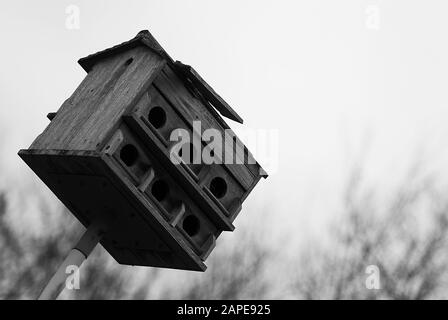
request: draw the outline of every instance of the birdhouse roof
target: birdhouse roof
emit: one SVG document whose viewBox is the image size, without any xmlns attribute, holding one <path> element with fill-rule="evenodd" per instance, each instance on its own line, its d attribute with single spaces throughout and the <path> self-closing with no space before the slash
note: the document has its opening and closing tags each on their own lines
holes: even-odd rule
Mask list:
<svg viewBox="0 0 448 320">
<path fill-rule="evenodd" d="M 133 39 L 107 49 L 103 50 L 80 59 L 78 62 L 86 72 L 89 72 L 97 62 L 105 58 L 138 46 L 144 45 L 167 61 L 170 66 L 172 66 L 177 75 L 194 86 L 197 91 L 203 96 L 206 101 L 218 111 L 223 116 L 240 123 L 243 123 L 243 119 L 217 94 L 191 66 L 183 64 L 179 61 L 174 61 L 147 29 L 138 33 Z"/>
</svg>

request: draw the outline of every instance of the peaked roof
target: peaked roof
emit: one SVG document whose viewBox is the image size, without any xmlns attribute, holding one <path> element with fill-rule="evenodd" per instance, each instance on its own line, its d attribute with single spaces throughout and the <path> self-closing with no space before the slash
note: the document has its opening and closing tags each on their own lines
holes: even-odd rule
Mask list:
<svg viewBox="0 0 448 320">
<path fill-rule="evenodd" d="M 89 72 L 97 62 L 105 58 L 130 49 L 139 46 L 143 45 L 147 47 L 167 61 L 168 64 L 173 68 L 177 75 L 192 84 L 211 106 L 218 110 L 221 115 L 237 122 L 243 123 L 243 119 L 213 90 L 191 66 L 183 64 L 179 61 L 174 61 L 151 34 L 148 30 L 142 30 L 132 39 L 112 47 L 87 56 L 78 60 L 78 62 L 86 72 Z"/>
</svg>

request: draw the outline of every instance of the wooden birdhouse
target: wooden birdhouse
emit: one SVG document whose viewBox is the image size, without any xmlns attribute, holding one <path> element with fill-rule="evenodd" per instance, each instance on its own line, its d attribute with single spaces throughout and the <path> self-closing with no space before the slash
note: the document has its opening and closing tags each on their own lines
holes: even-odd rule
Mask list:
<svg viewBox="0 0 448 320">
<path fill-rule="evenodd" d="M 126 42 L 80 59 L 79 63 L 88 74 L 71 96 L 65 101 L 57 112 L 48 115 L 51 122 L 28 149 L 19 151 L 20 156 L 79 220 L 86 227 L 100 216 L 110 222 L 110 228 L 101 240 L 103 247 L 121 264 L 150 266 L 205 271 L 204 261 L 213 249 L 221 232 L 234 230 L 233 221 L 241 210 L 243 202 L 259 180 L 267 175 L 239 139 L 235 137 L 221 116 L 242 123 L 241 117 L 189 66 L 173 60 L 169 56 L 148 31 L 141 31 L 136 37 Z M 191 159 L 208 145 L 202 138 L 199 144 L 188 149 L 182 147 L 173 154 L 173 147 L 179 143 L 172 140 L 173 132 L 178 129 L 193 132 L 194 121 L 201 123 L 199 136 L 209 128 L 233 138 L 224 140 L 221 152 L 213 154 L 217 159 L 234 158 L 234 163 L 207 163 L 189 160 L 185 155 L 189 149 Z M 239 147 L 243 152 L 235 152 Z"/>
</svg>

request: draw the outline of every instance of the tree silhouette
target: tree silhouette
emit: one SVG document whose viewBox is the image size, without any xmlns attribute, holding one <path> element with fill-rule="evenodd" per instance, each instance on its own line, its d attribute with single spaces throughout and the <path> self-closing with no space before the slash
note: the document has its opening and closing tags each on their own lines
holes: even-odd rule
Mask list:
<svg viewBox="0 0 448 320">
<path fill-rule="evenodd" d="M 362 190 L 362 170 L 358 167 L 352 173 L 345 191 L 345 209 L 344 216 L 330 232 L 330 245 L 317 248 L 302 254 L 299 266 L 302 268 L 301 277 L 296 280 L 295 293 L 297 297 L 311 299 L 422 299 L 446 297 L 446 280 L 448 273 L 448 259 L 445 253 L 448 248 L 448 199 L 439 192 L 433 176 L 422 174 L 418 166 L 414 166 L 397 191 L 386 204 L 375 201 L 375 189 Z M 380 289 L 367 289 L 365 282 L 367 277 L 366 268 L 370 265 L 378 266 L 380 273 Z"/>
</svg>

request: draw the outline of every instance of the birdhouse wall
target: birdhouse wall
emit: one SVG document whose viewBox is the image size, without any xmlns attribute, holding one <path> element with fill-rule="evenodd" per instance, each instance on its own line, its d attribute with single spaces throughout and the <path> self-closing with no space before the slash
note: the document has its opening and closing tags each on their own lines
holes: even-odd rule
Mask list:
<svg viewBox="0 0 448 320">
<path fill-rule="evenodd" d="M 109 226 L 108 231 L 103 237 L 100 244 L 120 263 L 130 265 L 140 265 L 203 271 L 207 268 L 202 261 L 214 247 L 214 236 L 207 241 L 202 243 L 203 235 L 194 236 L 190 240 L 179 232 L 179 228 L 183 223 L 184 215 L 175 215 L 180 218 L 175 222 L 165 218 L 160 207 L 148 196 L 140 190 L 146 190 L 139 183 L 131 179 L 129 172 L 125 173 L 122 165 L 110 155 L 101 155 L 95 151 L 69 151 L 62 153 L 57 150 L 21 150 L 19 154 L 25 161 L 84 226 L 88 227 L 94 220 L 107 218 L 106 222 Z M 138 142 L 132 141 L 138 146 Z"/>
<path fill-rule="evenodd" d="M 172 147 L 178 142 L 169 140 L 171 132 L 176 129 L 181 128 L 192 132 L 192 115 L 190 110 L 185 116 L 174 107 L 165 99 L 157 88 L 153 85 L 137 104 L 133 111 L 137 118 L 142 120 L 144 126 L 150 129 L 160 141 L 165 149 L 167 154 L 171 153 Z M 222 165 L 216 164 L 206 164 L 202 162 L 198 164 L 190 163 L 184 165 L 190 169 L 187 172 L 201 189 L 205 190 L 206 196 L 211 197 L 227 217 L 233 217 L 240 209 L 241 205 L 241 201 L 246 191 L 239 181 L 228 171 Z M 225 189 L 222 194 L 213 193 L 214 189 L 210 190 L 210 184 L 214 177 L 222 177 L 225 181 Z M 158 113 L 163 111 L 163 116 L 157 115 L 165 120 L 162 126 L 158 118 L 154 119 L 155 109 Z M 191 152 L 200 154 L 201 150 L 196 150 L 191 146 Z M 202 142 L 202 149 L 206 146 L 206 142 Z"/>
<path fill-rule="evenodd" d="M 186 239 L 196 254 L 204 260 L 214 247 L 216 239 L 222 231 L 213 224 L 209 217 L 177 183 L 175 179 L 156 158 L 140 139 L 131 132 L 124 122 L 117 130 L 105 147 L 106 154 L 112 157 L 117 165 L 121 179 L 128 180 L 141 192 L 141 196 L 152 204 L 157 210 L 153 213 L 161 216 Z"/>
<path fill-rule="evenodd" d="M 162 58 L 145 47 L 139 46 L 106 58 L 96 63 L 73 94 L 62 104 L 55 117 L 40 136 L 31 144 L 30 149 L 77 150 L 99 150 L 103 141 L 118 124 L 122 115 L 126 110 L 150 84 L 152 80 L 165 63 Z"/>
<path fill-rule="evenodd" d="M 260 167 L 256 162 L 249 164 L 248 159 L 253 157 L 244 145 L 245 159 L 235 152 L 236 145 L 243 145 L 240 141 L 214 109 L 196 93 L 186 82 L 179 78 L 169 65 L 166 65 L 154 80 L 148 94 L 151 101 L 149 109 L 160 103 L 168 110 L 167 119 L 172 117 L 176 120 L 169 124 L 172 128 L 184 128 L 192 131 L 192 122 L 201 120 L 201 134 L 207 129 L 213 128 L 218 130 L 222 133 L 223 151 L 221 164 L 203 164 L 192 171 L 196 173 L 195 179 L 198 184 L 219 207 L 223 209 L 224 213 L 233 221 L 241 208 L 241 204 L 260 179 Z M 225 180 L 227 187 L 227 192 L 220 198 L 210 190 L 210 184 L 214 177 L 220 177 Z M 151 128 L 161 134 L 167 149 L 171 148 L 174 143 L 165 140 L 170 130 Z M 225 139 L 225 129 L 232 133 L 233 139 Z M 225 163 L 225 152 L 229 158 L 235 159 L 233 163 Z M 207 142 L 202 142 L 202 147 L 206 146 Z M 144 114 L 142 109 L 135 111 Z"/>
</svg>

